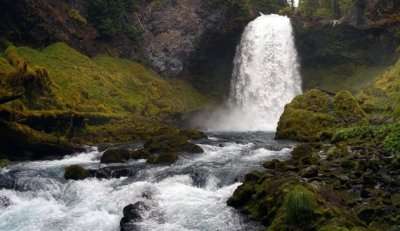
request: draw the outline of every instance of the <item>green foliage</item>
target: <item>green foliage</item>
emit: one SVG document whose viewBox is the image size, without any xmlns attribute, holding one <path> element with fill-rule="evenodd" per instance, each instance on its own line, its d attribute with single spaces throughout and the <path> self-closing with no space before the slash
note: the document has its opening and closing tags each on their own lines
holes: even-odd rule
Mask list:
<svg viewBox="0 0 400 231">
<path fill-rule="evenodd" d="M 332 139 L 333 142 L 337 142 L 344 141 L 352 139 L 367 139 L 376 138 L 379 133 L 379 127 L 375 126 L 358 126 L 360 127 L 343 128 L 336 131 Z"/>
<path fill-rule="evenodd" d="M 400 152 L 400 124 L 394 124 L 389 128 L 389 132 L 387 136 L 385 138 L 383 142 L 384 150 L 395 154 L 399 154 Z"/>
<path fill-rule="evenodd" d="M 285 204 L 284 206 L 286 211 L 286 220 L 288 224 L 293 225 L 299 226 L 303 227 L 312 224 L 314 214 L 314 210 L 317 204 L 314 193 L 309 190 L 303 186 L 299 185 L 296 186 L 286 195 Z"/>
<path fill-rule="evenodd" d="M 100 37 L 105 38 L 109 38 L 114 36 L 119 33 L 123 33 L 129 36 L 133 40 L 137 38 L 140 34 L 139 30 L 135 27 L 133 25 L 129 24 L 127 19 L 134 9 L 134 0 L 88 0 L 88 7 L 89 21 L 95 25 L 100 34 Z"/>
<path fill-rule="evenodd" d="M 286 1 L 276 0 L 212 0 L 212 1 L 207 2 L 213 6 L 218 7 L 224 6 L 231 10 L 237 17 L 236 19 L 240 21 L 241 20 L 248 20 L 251 15 L 258 14 L 259 11 L 266 14 L 279 12 L 281 9 L 287 7 L 288 5 Z"/>
<path fill-rule="evenodd" d="M 354 2 L 354 0 L 300 0 L 299 6 L 299 10 L 302 15 L 309 17 L 335 18 L 338 18 L 342 16 L 347 12 L 349 11 L 352 6 Z"/>
<path fill-rule="evenodd" d="M 86 25 L 87 23 L 87 19 L 81 15 L 79 11 L 75 9 L 71 9 L 68 11 L 68 15 L 73 19 L 79 23 L 83 25 Z"/>
</svg>

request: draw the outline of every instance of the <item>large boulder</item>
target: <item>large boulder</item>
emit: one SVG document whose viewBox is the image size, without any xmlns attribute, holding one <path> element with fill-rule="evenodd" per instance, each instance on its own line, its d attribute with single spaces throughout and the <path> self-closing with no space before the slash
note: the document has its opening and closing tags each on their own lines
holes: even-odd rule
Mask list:
<svg viewBox="0 0 400 231">
<path fill-rule="evenodd" d="M 89 171 L 78 165 L 72 165 L 65 168 L 64 177 L 67 180 L 82 180 L 89 177 L 90 175 Z"/>
<path fill-rule="evenodd" d="M 130 231 L 139 230 L 134 223 L 139 222 L 143 220 L 143 213 L 148 210 L 149 210 L 149 206 L 144 203 L 144 202 L 140 201 L 133 204 L 131 204 L 127 206 L 123 209 L 123 217 L 120 222 L 120 230 L 123 231 Z"/>
<path fill-rule="evenodd" d="M 369 124 L 365 113 L 351 93 L 347 91 L 339 91 L 334 97 L 320 90 L 314 89 L 294 98 L 292 102 L 287 105 L 279 121 L 276 136 L 279 139 L 289 139 L 308 142 L 313 141 L 317 141 L 330 138 L 336 128 L 365 124 Z"/>
</svg>

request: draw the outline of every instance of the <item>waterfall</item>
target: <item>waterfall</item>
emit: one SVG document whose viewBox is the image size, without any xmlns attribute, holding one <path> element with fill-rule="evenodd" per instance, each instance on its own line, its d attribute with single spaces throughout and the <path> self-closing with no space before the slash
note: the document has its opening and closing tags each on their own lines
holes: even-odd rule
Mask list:
<svg viewBox="0 0 400 231">
<path fill-rule="evenodd" d="M 225 131 L 275 131 L 280 117 L 286 104 L 290 102 L 297 94 L 301 93 L 301 79 L 291 23 L 289 17 L 271 14 L 273 15 L 261 15 L 253 21 L 248 24 L 243 34 L 234 59 L 234 67 L 229 98 L 225 109 L 216 111 L 205 124 L 210 130 Z"/>
</svg>

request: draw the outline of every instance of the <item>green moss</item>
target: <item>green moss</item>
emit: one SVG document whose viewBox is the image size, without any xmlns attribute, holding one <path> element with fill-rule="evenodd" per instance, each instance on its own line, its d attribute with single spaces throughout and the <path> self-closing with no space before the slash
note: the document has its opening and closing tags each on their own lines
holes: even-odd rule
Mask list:
<svg viewBox="0 0 400 231">
<path fill-rule="evenodd" d="M 72 165 L 65 168 L 64 178 L 68 180 L 82 180 L 90 176 L 89 171 L 78 165 Z"/>
<path fill-rule="evenodd" d="M 307 91 L 302 95 L 300 95 L 294 98 L 290 105 L 293 108 L 306 110 L 314 112 L 327 113 L 329 110 L 330 100 L 329 96 L 325 93 L 319 90 L 315 89 L 310 89 L 312 90 Z"/>
<path fill-rule="evenodd" d="M 8 166 L 9 162 L 7 159 L 0 159 L 0 169 Z"/>
<path fill-rule="evenodd" d="M 368 124 L 367 116 L 353 95 L 348 91 L 339 91 L 333 98 L 326 93 L 319 90 L 310 90 L 299 96 L 295 97 L 292 102 L 287 105 L 279 121 L 277 130 L 276 137 L 282 139 L 292 139 L 300 141 L 308 141 L 306 142 L 330 139 L 337 129 L 351 126 Z"/>
<path fill-rule="evenodd" d="M 15 63 L 24 62 L 19 60 L 23 60 L 32 65 L 45 67 L 48 72 L 50 78 L 54 83 L 53 91 L 63 108 L 73 109 L 77 111 L 83 112 L 124 113 L 143 113 L 152 116 L 156 116 L 161 113 L 167 112 L 167 113 L 193 110 L 202 105 L 207 99 L 198 93 L 186 83 L 182 81 L 175 80 L 168 81 L 161 78 L 155 73 L 150 71 L 140 64 L 127 60 L 102 56 L 93 59 L 81 54 L 63 43 L 56 43 L 40 51 L 35 50 L 25 47 L 15 48 L 18 54 Z M 149 106 L 145 105 L 151 105 L 158 110 L 147 110 Z"/>
<path fill-rule="evenodd" d="M 82 16 L 78 10 L 72 8 L 68 11 L 68 15 L 77 22 L 83 25 L 87 25 L 87 21 L 85 17 Z"/>
<path fill-rule="evenodd" d="M 335 117 L 345 124 L 363 123 L 367 123 L 366 116 L 365 112 L 362 109 L 353 95 L 348 91 L 339 91 L 335 96 L 333 100 L 333 104 Z"/>
<path fill-rule="evenodd" d="M 319 113 L 305 110 L 301 109 L 294 109 L 287 106 L 279 121 L 277 130 L 276 137 L 280 139 L 291 139 L 301 141 L 316 141 L 320 139 L 321 135 L 335 125 L 335 117 L 331 115 L 324 113 Z"/>
<path fill-rule="evenodd" d="M 388 128 L 389 132 L 383 141 L 383 146 L 385 151 L 396 154 L 400 154 L 400 124 L 394 124 Z"/>
<path fill-rule="evenodd" d="M 77 149 L 63 138 L 54 136 L 46 133 L 35 130 L 25 125 L 20 124 L 12 122 L 5 122 L 0 119 L 0 133 L 2 134 L 2 138 L 0 140 L 0 151 L 6 155 L 8 159 L 13 160 L 23 159 L 25 154 L 29 153 L 28 157 L 36 158 L 40 158 L 44 157 L 50 154 L 55 155 L 63 155 L 72 153 L 77 150 Z"/>
<path fill-rule="evenodd" d="M 314 211 L 316 207 L 317 201 L 316 203 L 315 195 L 309 190 L 303 186 L 299 185 L 293 188 L 286 196 L 285 201 L 286 220 L 288 224 L 303 227 L 309 226 L 313 222 L 313 218 L 315 215 Z"/>
</svg>

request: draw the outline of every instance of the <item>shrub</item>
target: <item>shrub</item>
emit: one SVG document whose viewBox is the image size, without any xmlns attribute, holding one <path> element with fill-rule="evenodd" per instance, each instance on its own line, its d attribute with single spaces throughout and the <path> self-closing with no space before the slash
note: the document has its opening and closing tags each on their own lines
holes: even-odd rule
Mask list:
<svg viewBox="0 0 400 231">
<path fill-rule="evenodd" d="M 87 22 L 86 18 L 83 17 L 78 10 L 74 9 L 70 9 L 68 12 L 69 17 L 70 17 L 79 23 L 86 26 Z"/>
<path fill-rule="evenodd" d="M 385 151 L 396 154 L 399 154 L 400 152 L 400 124 L 394 124 L 396 125 L 392 125 L 388 134 L 385 138 L 383 142 L 383 146 Z"/>
<path fill-rule="evenodd" d="M 114 36 L 119 33 L 123 33 L 133 40 L 137 38 L 139 34 L 137 28 L 130 24 L 129 25 L 128 18 L 129 14 L 133 12 L 134 8 L 134 0 L 88 0 L 88 9 L 89 21 L 94 24 L 99 33 L 101 38 L 109 38 Z"/>
</svg>

